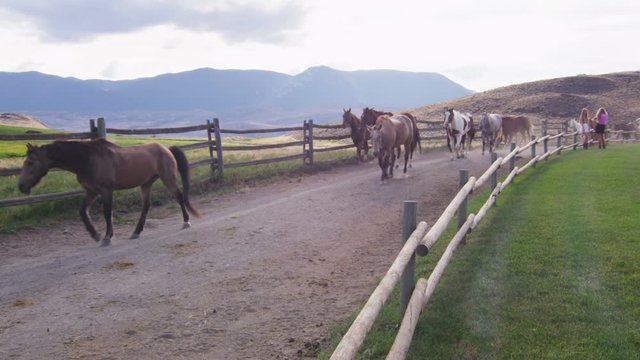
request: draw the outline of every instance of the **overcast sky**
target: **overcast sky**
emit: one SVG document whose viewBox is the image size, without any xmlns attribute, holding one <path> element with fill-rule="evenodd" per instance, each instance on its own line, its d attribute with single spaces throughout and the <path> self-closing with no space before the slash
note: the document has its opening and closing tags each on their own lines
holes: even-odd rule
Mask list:
<svg viewBox="0 0 640 360">
<path fill-rule="evenodd" d="M 82 79 L 129 79 L 202 68 L 271 70 L 295 75 L 312 66 L 325 65 L 341 70 L 384 69 L 440 73 L 470 89 L 480 91 L 511 84 L 581 74 L 597 74 L 640 69 L 640 0 L 553 0 L 549 1 L 485 0 L 297 0 L 0 0 L 0 71 L 16 72 L 33 70 L 60 76 L 71 76 Z"/>
</svg>

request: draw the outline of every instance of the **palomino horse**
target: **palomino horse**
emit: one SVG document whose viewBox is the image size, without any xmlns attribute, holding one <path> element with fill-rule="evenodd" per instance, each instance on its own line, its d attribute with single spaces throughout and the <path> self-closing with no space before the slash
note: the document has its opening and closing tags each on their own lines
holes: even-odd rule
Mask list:
<svg viewBox="0 0 640 360">
<path fill-rule="evenodd" d="M 89 210 L 97 196 L 101 196 L 104 206 L 104 215 L 106 222 L 106 232 L 100 246 L 108 246 L 113 235 L 112 216 L 112 199 L 113 191 L 141 186 L 143 204 L 142 213 L 131 238 L 138 238 L 143 229 L 150 204 L 149 196 L 152 185 L 159 177 L 167 188 L 175 197 L 181 208 L 184 222 L 183 229 L 190 226 L 188 211 L 199 218 L 199 212 L 189 203 L 189 166 L 186 156 L 180 148 L 174 146 L 168 149 L 161 144 L 153 143 L 124 148 L 103 139 L 88 141 L 58 141 L 42 146 L 27 144 L 27 155 L 20 174 L 19 183 L 20 191 L 27 194 L 53 167 L 69 171 L 77 175 L 77 180 L 84 189 L 86 193 L 80 212 L 82 219 L 87 230 L 95 241 L 100 241 L 100 236 L 91 222 Z M 183 191 L 178 188 L 177 179 L 178 171 L 182 179 Z"/>
<path fill-rule="evenodd" d="M 389 112 L 378 111 L 372 108 L 365 107 L 361 116 L 361 119 L 364 125 L 368 127 L 375 125 L 376 122 L 379 116 L 385 115 L 388 116 L 393 116 L 393 114 Z M 417 119 L 411 114 L 407 112 L 404 112 L 399 115 L 407 116 L 412 122 L 413 124 L 414 141 L 411 148 L 410 159 L 412 159 L 413 153 L 418 146 L 421 152 L 421 147 L 419 130 L 417 126 Z M 401 150 L 399 146 L 397 148 L 397 157 L 399 158 L 401 154 Z"/>
<path fill-rule="evenodd" d="M 378 156 L 379 165 L 382 171 L 381 180 L 382 184 L 388 178 L 393 176 L 393 168 L 396 158 L 394 149 L 404 145 L 405 155 L 405 162 L 403 171 L 406 175 L 409 156 L 415 140 L 413 123 L 410 118 L 404 115 L 395 115 L 391 116 L 385 115 L 381 115 L 376 121 L 375 125 L 369 127 L 371 134 L 374 156 Z"/>
<path fill-rule="evenodd" d="M 468 133 L 471 128 L 471 119 L 465 114 L 463 114 L 456 110 L 450 109 L 446 109 L 444 112 L 444 120 L 443 125 L 447 134 L 447 142 L 449 149 L 452 154 L 451 160 L 455 159 L 453 153 L 455 149 L 455 154 L 458 159 L 464 157 L 464 151 L 463 146 L 464 136 Z"/>
<path fill-rule="evenodd" d="M 493 152 L 499 134 L 501 129 L 502 123 L 502 116 L 498 114 L 492 113 L 483 113 L 480 118 L 479 129 L 482 133 L 482 153 L 484 156 L 485 149 L 485 145 L 488 145 L 489 151 L 490 153 Z"/>
<path fill-rule="evenodd" d="M 529 139 L 531 135 L 532 125 L 528 117 L 522 116 L 502 116 L 502 138 L 505 142 L 505 144 L 511 143 L 514 135 L 516 136 L 520 135 L 520 143 Z"/>
<path fill-rule="evenodd" d="M 368 156 L 369 146 L 368 142 L 370 137 L 370 134 L 366 126 L 363 126 L 362 122 L 356 115 L 351 112 L 351 107 L 347 110 L 343 110 L 343 128 L 349 127 L 352 140 L 356 148 L 356 157 L 358 164 L 365 161 L 367 154 Z"/>
</svg>

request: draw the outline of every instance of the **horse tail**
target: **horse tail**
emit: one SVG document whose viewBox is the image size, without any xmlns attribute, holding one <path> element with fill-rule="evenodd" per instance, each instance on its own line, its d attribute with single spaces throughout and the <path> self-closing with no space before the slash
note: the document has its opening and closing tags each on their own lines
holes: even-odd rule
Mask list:
<svg viewBox="0 0 640 360">
<path fill-rule="evenodd" d="M 416 144 L 419 149 L 419 153 L 422 153 L 421 142 L 420 134 L 416 122 L 413 123 L 414 127 L 414 142 L 412 150 L 412 152 L 415 150 L 416 146 Z"/>
<path fill-rule="evenodd" d="M 190 213 L 199 218 L 201 217 L 200 213 L 191 205 L 189 200 L 190 180 L 190 173 L 189 164 L 185 154 L 179 147 L 175 146 L 171 146 L 169 149 L 175 159 L 177 163 L 177 167 L 181 177 L 183 186 L 183 198 L 186 206 Z"/>
</svg>

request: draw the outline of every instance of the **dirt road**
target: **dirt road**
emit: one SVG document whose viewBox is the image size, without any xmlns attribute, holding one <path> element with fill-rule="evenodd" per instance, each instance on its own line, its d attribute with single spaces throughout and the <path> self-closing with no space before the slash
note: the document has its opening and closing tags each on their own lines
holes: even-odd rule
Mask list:
<svg viewBox="0 0 640 360">
<path fill-rule="evenodd" d="M 400 175 L 385 185 L 379 183 L 380 170 L 375 162 L 359 166 L 347 166 L 270 185 L 215 197 L 206 195 L 193 198 L 204 216 L 189 229 L 180 231 L 181 220 L 177 210 L 160 219 L 152 207 L 147 227 L 139 240 L 127 240 L 134 225 L 115 222 L 116 235 L 110 248 L 98 248 L 85 232 L 79 219 L 45 229 L 36 229 L 2 237 L 0 241 L 0 359 L 294 359 L 315 356 L 333 322 L 351 314 L 363 304 L 400 249 L 402 200 L 417 200 L 419 219 L 433 223 L 457 191 L 459 169 L 468 168 L 472 176 L 477 176 L 490 165 L 488 155 L 481 156 L 477 150 L 466 159 L 450 161 L 448 153 L 418 155 L 407 179 Z M 95 222 L 103 227 L 101 218 Z"/>
</svg>

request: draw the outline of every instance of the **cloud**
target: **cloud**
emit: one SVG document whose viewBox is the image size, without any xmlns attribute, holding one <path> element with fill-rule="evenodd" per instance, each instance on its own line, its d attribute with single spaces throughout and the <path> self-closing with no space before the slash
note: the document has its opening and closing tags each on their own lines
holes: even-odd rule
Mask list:
<svg viewBox="0 0 640 360">
<path fill-rule="evenodd" d="M 26 18 L 36 26 L 43 40 L 52 41 L 74 42 L 85 41 L 101 35 L 133 32 L 142 28 L 161 25 L 172 25 L 178 28 L 198 32 L 215 32 L 228 42 L 241 42 L 250 41 L 264 43 L 279 43 L 287 40 L 289 34 L 298 29 L 304 16 L 304 9 L 287 0 L 275 6 L 266 7 L 260 2 L 247 2 L 219 3 L 220 6 L 204 8 L 204 5 L 211 5 L 211 0 L 206 2 L 171 0 L 39 0 L 0 0 L 0 10 Z"/>
</svg>

